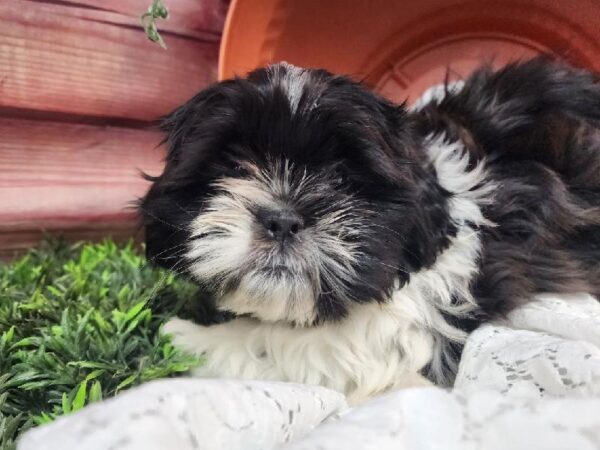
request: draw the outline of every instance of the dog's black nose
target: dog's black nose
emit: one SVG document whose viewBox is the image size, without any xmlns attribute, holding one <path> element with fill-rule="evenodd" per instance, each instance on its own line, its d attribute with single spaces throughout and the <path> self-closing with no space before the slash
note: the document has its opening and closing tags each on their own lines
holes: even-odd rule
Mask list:
<svg viewBox="0 0 600 450">
<path fill-rule="evenodd" d="M 288 238 L 298 233 L 303 227 L 303 222 L 302 217 L 295 212 L 290 210 L 279 210 L 275 211 L 264 211 L 259 214 L 259 220 L 271 237 L 278 241 L 283 242 Z"/>
</svg>

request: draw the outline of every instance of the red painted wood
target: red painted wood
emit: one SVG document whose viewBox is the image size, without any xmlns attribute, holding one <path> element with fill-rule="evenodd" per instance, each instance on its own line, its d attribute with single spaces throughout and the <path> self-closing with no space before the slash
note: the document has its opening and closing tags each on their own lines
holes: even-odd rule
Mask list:
<svg viewBox="0 0 600 450">
<path fill-rule="evenodd" d="M 166 51 L 147 40 L 138 20 L 152 0 L 77 0 L 63 1 L 25 0 L 0 0 L 0 256 L 6 256 L 38 243 L 45 234 L 61 235 L 71 240 L 100 239 L 109 236 L 121 240 L 140 235 L 133 203 L 149 186 L 140 176 L 140 169 L 154 175 L 162 170 L 163 149 L 157 148 L 160 138 L 157 132 L 148 130 L 82 124 L 87 123 L 137 124 L 153 120 L 169 111 L 215 79 L 218 47 L 225 9 L 223 0 L 169 0 L 170 20 L 158 22 L 168 47 Z"/>
<path fill-rule="evenodd" d="M 140 177 L 140 170 L 156 175 L 162 171 L 163 150 L 157 146 L 161 139 L 157 132 L 131 129 L 3 118 L 0 122 L 0 218 L 0 249 L 20 248 L 39 239 L 44 231 L 54 233 L 67 230 L 69 235 L 86 236 L 108 235 L 112 229 L 119 235 L 131 235 L 136 221 L 136 212 L 130 205 L 145 192 L 149 184 Z"/>
<path fill-rule="evenodd" d="M 141 120 L 151 120 L 167 112 L 215 79 L 218 44 L 170 35 L 168 39 L 168 51 L 147 40 L 141 29 L 83 17 L 69 17 L 48 13 L 48 8 L 68 8 L 61 5 L 44 5 L 24 0 L 0 1 L 0 107 Z"/>
</svg>

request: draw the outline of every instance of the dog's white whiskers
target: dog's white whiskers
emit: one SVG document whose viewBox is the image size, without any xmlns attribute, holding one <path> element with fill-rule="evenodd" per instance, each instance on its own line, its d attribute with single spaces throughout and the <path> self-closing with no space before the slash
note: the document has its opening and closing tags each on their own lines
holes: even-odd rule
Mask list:
<svg viewBox="0 0 600 450">
<path fill-rule="evenodd" d="M 269 210 L 288 208 L 296 202 L 312 203 L 313 189 L 319 185 L 324 190 L 330 189 L 317 175 L 308 173 L 306 167 L 299 168 L 288 160 L 270 162 L 270 168 L 255 169 L 246 162 L 245 168 L 258 176 L 247 179 L 222 178 L 213 183 L 217 191 L 208 202 L 203 212 L 191 223 L 191 236 L 187 256 L 189 260 L 192 274 L 204 283 L 223 283 L 226 287 L 228 278 L 237 278 L 236 292 L 220 291 L 220 307 L 239 313 L 249 313 L 264 320 L 286 320 L 301 324 L 311 324 L 317 317 L 317 299 L 323 282 L 335 290 L 344 303 L 352 302 L 351 285 L 357 281 L 356 264 L 361 252 L 357 243 L 353 242 L 365 228 L 362 221 L 352 211 L 362 206 L 347 196 L 322 205 L 325 209 L 314 224 L 300 231 L 294 241 L 283 250 L 273 243 L 258 223 L 254 211 L 262 209 Z"/>
</svg>

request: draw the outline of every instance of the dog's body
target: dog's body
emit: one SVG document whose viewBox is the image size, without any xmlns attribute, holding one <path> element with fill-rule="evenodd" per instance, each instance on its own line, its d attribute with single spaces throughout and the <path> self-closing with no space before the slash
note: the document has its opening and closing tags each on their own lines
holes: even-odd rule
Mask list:
<svg viewBox="0 0 600 450">
<path fill-rule="evenodd" d="M 218 308 L 241 316 L 225 323 L 202 327 L 176 318 L 165 327 L 179 346 L 207 357 L 198 375 L 285 380 L 323 385 L 345 392 L 356 402 L 389 388 L 433 382 L 451 384 L 465 337 L 480 322 L 503 314 L 540 293 L 600 292 L 600 88 L 592 74 L 540 59 L 498 70 L 480 69 L 459 88 L 413 112 L 391 104 L 347 79 L 316 70 L 306 70 L 283 64 L 255 71 L 245 80 L 235 79 L 212 86 L 173 113 L 165 122 L 170 150 L 166 167 L 142 203 L 149 259 L 192 275 L 213 297 Z"/>
</svg>

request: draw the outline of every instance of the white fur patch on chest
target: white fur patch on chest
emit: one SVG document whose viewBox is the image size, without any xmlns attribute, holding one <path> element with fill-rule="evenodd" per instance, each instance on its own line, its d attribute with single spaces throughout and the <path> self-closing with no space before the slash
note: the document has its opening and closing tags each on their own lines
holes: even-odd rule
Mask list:
<svg viewBox="0 0 600 450">
<path fill-rule="evenodd" d="M 450 239 L 450 245 L 438 257 L 433 266 L 411 275 L 409 282 L 393 293 L 391 301 L 383 305 L 368 304 L 355 306 L 342 326 L 364 338 L 364 344 L 387 364 L 394 360 L 379 352 L 384 347 L 389 353 L 403 355 L 394 370 L 401 371 L 418 372 L 428 363 L 437 381 L 443 382 L 442 360 L 444 350 L 443 341 L 464 342 L 466 333 L 448 323 L 443 315 L 466 316 L 478 308 L 471 292 L 471 282 L 478 269 L 481 244 L 478 227 L 494 225 L 482 215 L 482 207 L 491 202 L 497 185 L 489 181 L 484 160 L 470 169 L 469 156 L 460 142 L 448 143 L 444 135 L 429 138 L 426 147 L 437 174 L 439 184 L 452 195 L 449 201 L 449 213 L 458 233 Z"/>
<path fill-rule="evenodd" d="M 449 201 L 448 210 L 452 221 L 457 228 L 456 236 L 450 238 L 450 245 L 437 258 L 433 266 L 412 275 L 409 283 L 394 293 L 391 304 L 403 312 L 405 316 L 417 326 L 427 330 L 434 336 L 439 337 L 433 350 L 433 357 L 430 363 L 433 375 L 440 382 L 444 382 L 442 370 L 443 344 L 444 339 L 456 342 L 464 342 L 466 335 L 464 331 L 449 324 L 443 315 L 462 317 L 467 316 L 478 308 L 471 291 L 471 283 L 478 270 L 481 250 L 480 227 L 495 226 L 482 214 L 482 208 L 492 202 L 496 185 L 490 181 L 483 160 L 470 169 L 469 164 L 469 156 L 460 141 L 449 143 L 444 135 L 428 137 L 427 151 L 436 171 L 439 184 L 452 195 Z"/>
</svg>

